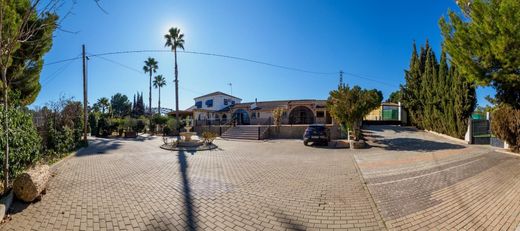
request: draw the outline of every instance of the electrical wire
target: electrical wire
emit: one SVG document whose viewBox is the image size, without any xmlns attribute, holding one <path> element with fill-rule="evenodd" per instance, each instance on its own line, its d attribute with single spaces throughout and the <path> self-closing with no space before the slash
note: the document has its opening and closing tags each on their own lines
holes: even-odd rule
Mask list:
<svg viewBox="0 0 520 231">
<path fill-rule="evenodd" d="M 189 51 L 185 51 L 179 50 L 178 53 L 192 54 L 224 58 L 253 63 L 287 70 L 311 74 L 318 75 L 336 75 L 340 72 L 323 72 L 313 71 L 281 65 L 240 57 L 235 56 L 212 53 L 207 52 Z M 109 52 L 93 54 L 89 54 L 89 57 L 95 57 L 103 59 L 106 61 L 111 62 L 127 69 L 137 72 L 141 73 L 141 71 L 134 68 L 118 62 L 107 58 L 102 56 L 126 54 L 137 53 L 169 53 L 173 51 L 169 50 L 155 50 L 151 49 L 149 50 L 135 50 L 121 51 Z M 380 80 L 376 77 L 362 74 L 347 72 L 342 72 L 346 75 L 374 82 L 388 86 L 393 87 L 398 87 L 400 86 Z M 43 65 L 51 65 L 81 58 L 82 57 L 72 58 L 53 62 Z"/>
<path fill-rule="evenodd" d="M 122 67 L 140 74 L 143 74 L 143 71 L 137 69 L 121 63 L 111 59 L 107 58 L 106 57 L 89 55 L 89 57 L 99 58 L 111 63 L 115 64 Z M 183 89 L 184 90 L 189 91 L 196 94 L 205 94 L 198 91 L 194 90 L 179 86 L 179 88 Z"/>
<path fill-rule="evenodd" d="M 63 73 L 72 63 L 78 59 L 76 58 L 72 59 L 67 59 L 65 64 L 60 67 L 55 71 L 49 75 L 42 79 L 41 83 L 43 84 L 41 85 L 46 85 L 53 81 L 56 77 Z"/>
</svg>

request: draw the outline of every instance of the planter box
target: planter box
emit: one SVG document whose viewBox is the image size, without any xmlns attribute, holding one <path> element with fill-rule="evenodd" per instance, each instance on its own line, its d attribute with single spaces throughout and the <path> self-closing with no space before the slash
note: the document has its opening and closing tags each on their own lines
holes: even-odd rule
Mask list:
<svg viewBox="0 0 520 231">
<path fill-rule="evenodd" d="M 136 138 L 137 136 L 137 132 L 125 132 L 124 134 L 124 138 Z"/>
<path fill-rule="evenodd" d="M 352 140 L 350 142 L 350 148 L 353 149 L 361 149 L 366 148 L 366 142 L 363 140 L 356 141 Z"/>
</svg>

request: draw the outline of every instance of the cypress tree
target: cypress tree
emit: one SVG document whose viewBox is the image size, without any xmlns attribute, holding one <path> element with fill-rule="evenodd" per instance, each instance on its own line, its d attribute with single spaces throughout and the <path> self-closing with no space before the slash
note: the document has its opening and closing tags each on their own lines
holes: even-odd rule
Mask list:
<svg viewBox="0 0 520 231">
<path fill-rule="evenodd" d="M 443 50 L 440 60 L 440 64 L 437 60 L 434 52 L 427 42 L 425 46 L 421 48 L 421 53 L 417 56 L 415 42 L 409 69 L 405 71 L 406 84 L 401 89 L 403 93 L 402 100 L 404 106 L 409 113 L 412 124 L 419 128 L 431 130 L 459 138 L 463 137 L 467 128 L 467 120 L 473 111 L 476 103 L 475 88 L 472 83 L 463 76 L 459 74 L 455 67 L 449 65 L 446 53 Z"/>
<path fill-rule="evenodd" d="M 406 84 L 400 88 L 403 94 L 402 98 L 402 102 L 405 108 L 409 109 L 409 116 L 412 124 L 416 126 L 421 127 L 422 120 L 421 109 L 420 93 L 421 85 L 421 80 L 420 61 L 418 56 L 415 41 L 413 47 L 412 57 L 410 61 L 410 65 L 408 70 L 405 70 L 405 76 Z M 421 47 L 421 56 L 423 51 Z"/>
</svg>

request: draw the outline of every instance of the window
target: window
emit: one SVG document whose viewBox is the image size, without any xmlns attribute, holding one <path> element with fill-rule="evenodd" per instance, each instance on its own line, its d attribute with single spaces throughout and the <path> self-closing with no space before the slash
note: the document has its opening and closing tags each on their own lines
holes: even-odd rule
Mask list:
<svg viewBox="0 0 520 231">
<path fill-rule="evenodd" d="M 213 99 L 209 100 L 205 100 L 207 101 L 205 103 L 207 107 L 212 107 L 213 105 Z"/>
<path fill-rule="evenodd" d="M 254 111 L 252 114 L 252 118 L 255 119 L 256 119 L 256 113 Z"/>
<path fill-rule="evenodd" d="M 202 109 L 202 101 L 197 101 L 195 105 L 196 107 L 200 109 L 201 107 Z"/>
<path fill-rule="evenodd" d="M 317 111 L 316 116 L 316 117 L 320 118 L 324 117 L 324 112 L 322 111 Z"/>
<path fill-rule="evenodd" d="M 235 103 L 235 101 L 231 101 L 231 105 L 234 105 Z"/>
<path fill-rule="evenodd" d="M 224 105 L 228 105 L 228 99 L 224 99 Z"/>
</svg>

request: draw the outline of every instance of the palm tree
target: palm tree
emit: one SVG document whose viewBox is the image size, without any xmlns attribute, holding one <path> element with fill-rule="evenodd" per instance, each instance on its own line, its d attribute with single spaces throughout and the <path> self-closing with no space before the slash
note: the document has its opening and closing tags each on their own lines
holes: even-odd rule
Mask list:
<svg viewBox="0 0 520 231">
<path fill-rule="evenodd" d="M 152 74 L 155 73 L 158 68 L 158 62 L 153 58 L 149 57 L 145 62 L 145 66 L 143 66 L 143 69 L 145 73 L 149 73 L 149 113 L 151 116 L 152 112 L 151 110 L 152 104 L 152 95 L 151 90 L 152 92 Z"/>
<path fill-rule="evenodd" d="M 97 103 L 101 109 L 103 114 L 104 114 L 106 109 L 108 109 L 109 105 L 110 105 L 109 100 L 109 99 L 105 97 L 101 97 L 103 98 L 98 99 Z"/>
<path fill-rule="evenodd" d="M 174 53 L 175 67 L 175 104 L 176 102 L 175 108 L 175 112 L 177 123 L 178 125 L 179 123 L 179 113 L 178 86 L 178 76 L 177 55 L 177 49 L 179 48 L 184 50 L 184 42 L 185 42 L 183 38 L 185 36 L 179 31 L 181 30 L 175 27 L 172 27 L 164 37 L 166 40 L 165 46 L 167 47 L 171 47 L 171 49 Z"/>
<path fill-rule="evenodd" d="M 161 94 L 160 91 L 162 86 L 163 88 L 166 84 L 166 81 L 164 77 L 161 75 L 156 75 L 153 82 L 153 86 L 156 88 L 158 88 L 158 113 L 161 114 L 161 110 L 160 101 Z"/>
</svg>

